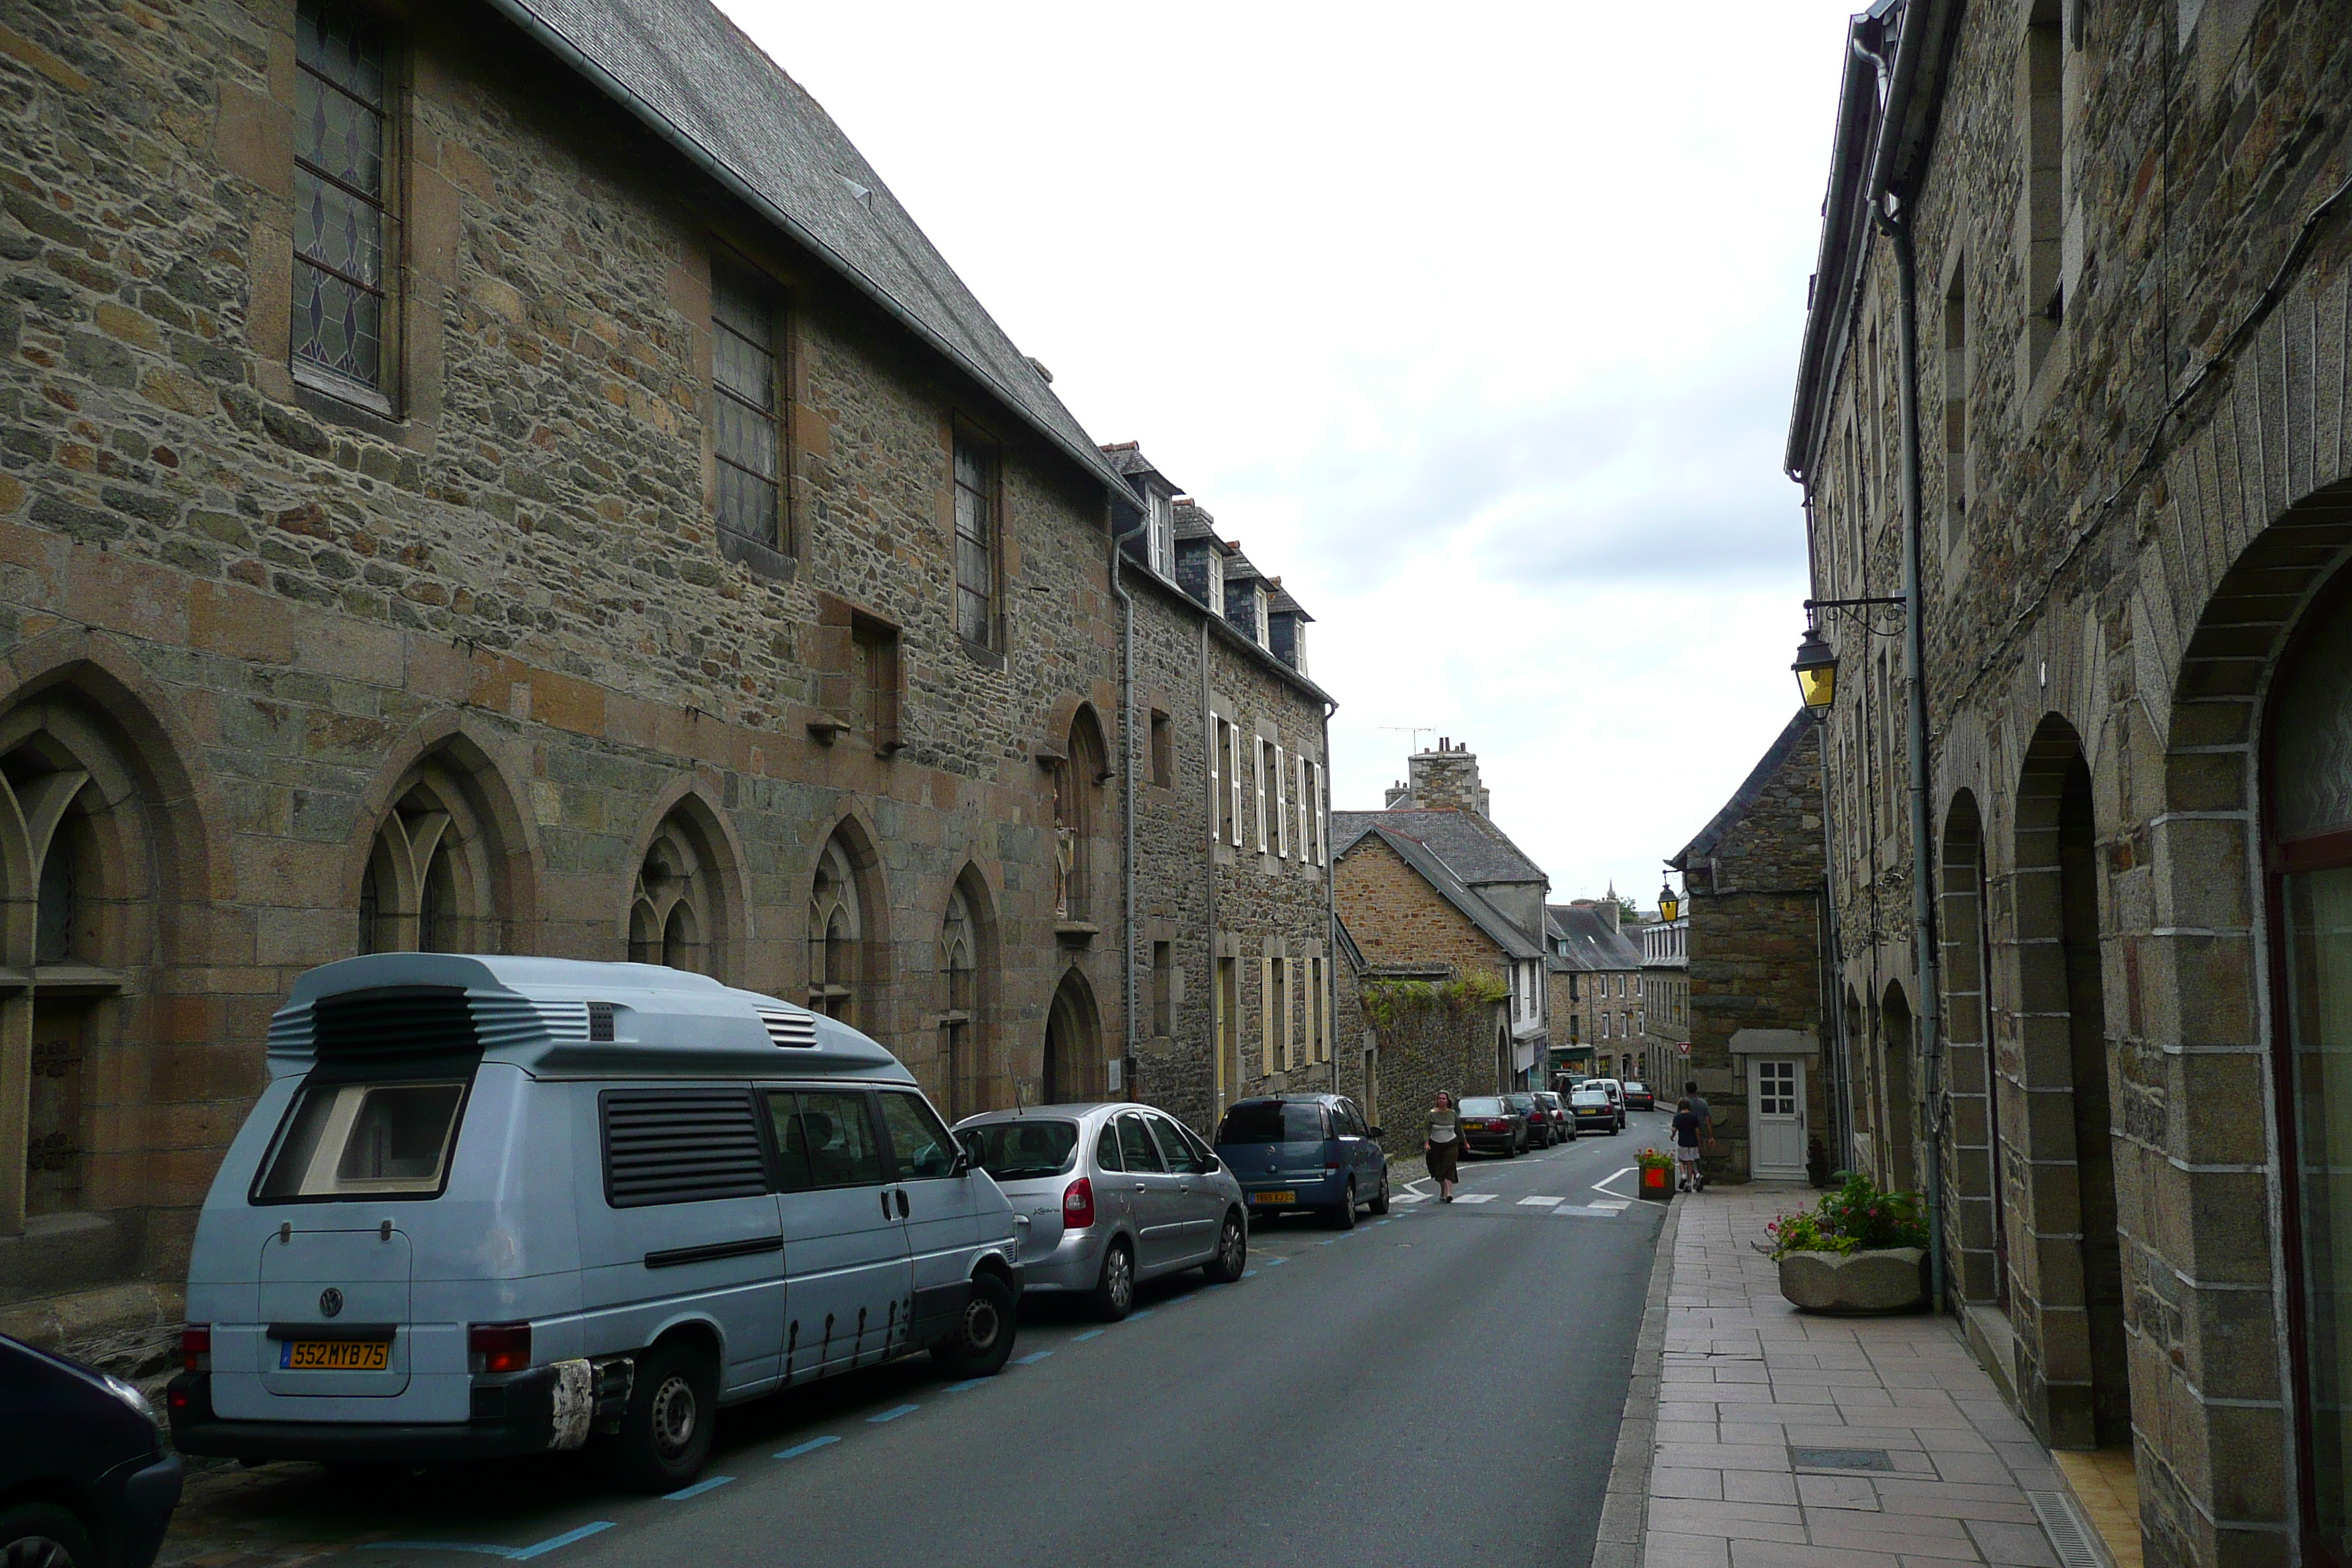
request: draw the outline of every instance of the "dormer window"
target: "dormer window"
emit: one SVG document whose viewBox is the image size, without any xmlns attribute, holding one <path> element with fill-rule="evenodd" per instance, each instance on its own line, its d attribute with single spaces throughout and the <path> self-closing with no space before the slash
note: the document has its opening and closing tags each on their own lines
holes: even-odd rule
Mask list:
<svg viewBox="0 0 2352 1568">
<path fill-rule="evenodd" d="M 1155 489 L 1148 494 L 1149 510 L 1147 535 L 1149 563 L 1155 572 L 1172 579 L 1175 574 L 1173 529 L 1174 512 L 1172 499 Z"/>
</svg>

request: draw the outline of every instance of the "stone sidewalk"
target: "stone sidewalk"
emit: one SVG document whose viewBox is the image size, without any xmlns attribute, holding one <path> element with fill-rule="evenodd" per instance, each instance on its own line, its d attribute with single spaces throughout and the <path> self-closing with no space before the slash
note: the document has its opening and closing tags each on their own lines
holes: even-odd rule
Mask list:
<svg viewBox="0 0 2352 1568">
<path fill-rule="evenodd" d="M 2010 1409 L 1947 1320 L 1936 1317 L 1832 1318 L 1801 1314 L 1779 1296 L 1775 1266 L 1753 1247 L 1769 1219 L 1810 1205 L 1818 1195 L 1804 1188 L 1752 1186 L 1675 1199 L 1670 1272 L 1661 1258 L 1633 1389 L 1593 1560 L 1594 1568 L 1951 1568 L 1971 1563 L 2011 1568 L 2062 1568 L 2053 1538 L 2067 1542 L 2066 1568 L 2102 1563 L 2050 1456 Z"/>
</svg>

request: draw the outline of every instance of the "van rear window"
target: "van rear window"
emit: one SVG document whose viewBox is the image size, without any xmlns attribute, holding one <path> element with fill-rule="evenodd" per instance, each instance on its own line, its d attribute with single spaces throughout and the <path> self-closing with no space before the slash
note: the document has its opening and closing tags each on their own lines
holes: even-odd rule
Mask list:
<svg viewBox="0 0 2352 1568">
<path fill-rule="evenodd" d="M 400 1081 L 396 1082 L 315 1084 L 305 1087 L 254 1195 L 258 1202 L 346 1196 L 436 1195 L 442 1187 L 466 1087 L 463 1081 Z"/>
</svg>

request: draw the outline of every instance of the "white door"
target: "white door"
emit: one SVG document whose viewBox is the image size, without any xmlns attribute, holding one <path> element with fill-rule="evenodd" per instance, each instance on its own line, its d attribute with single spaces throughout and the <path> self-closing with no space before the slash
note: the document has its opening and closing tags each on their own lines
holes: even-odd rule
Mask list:
<svg viewBox="0 0 2352 1568">
<path fill-rule="evenodd" d="M 1752 1111 L 1752 1178 L 1759 1180 L 1802 1180 L 1805 1175 L 1805 1066 L 1803 1058 L 1750 1058 L 1749 1096 Z"/>
</svg>

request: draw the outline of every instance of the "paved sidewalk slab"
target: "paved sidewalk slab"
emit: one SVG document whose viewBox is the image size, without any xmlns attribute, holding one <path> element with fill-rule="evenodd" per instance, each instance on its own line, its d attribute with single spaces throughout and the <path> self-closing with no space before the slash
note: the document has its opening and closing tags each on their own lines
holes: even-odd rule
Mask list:
<svg viewBox="0 0 2352 1568">
<path fill-rule="evenodd" d="M 1809 1189 L 1758 1186 L 1676 1199 L 1664 1294 L 1654 1437 L 1643 1479 L 1639 1568 L 2059 1568 L 2029 1493 L 2063 1494 L 2066 1483 L 1945 1319 L 1925 1314 L 1882 1318 L 1832 1318 L 1800 1313 L 1780 1296 L 1776 1267 L 1754 1247 L 1769 1220 L 1814 1201 Z M 1596 1568 L 1631 1568 L 1632 1552 L 1595 1550 Z"/>
</svg>

